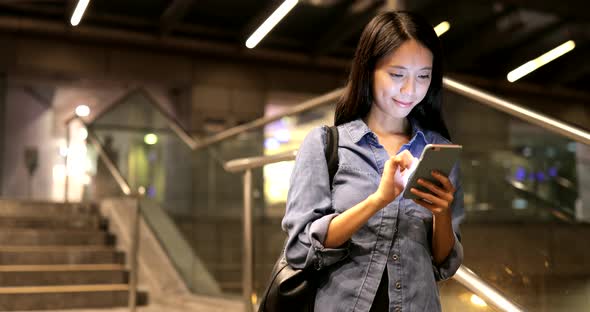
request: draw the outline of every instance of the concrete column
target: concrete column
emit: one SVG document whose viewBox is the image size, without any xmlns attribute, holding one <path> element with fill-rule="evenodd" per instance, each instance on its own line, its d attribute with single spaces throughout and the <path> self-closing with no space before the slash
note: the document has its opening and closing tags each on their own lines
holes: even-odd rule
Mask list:
<svg viewBox="0 0 590 312">
<path fill-rule="evenodd" d="M 4 73 L 0 73 L 0 197 L 4 195 L 3 192 L 3 168 L 5 148 L 5 144 L 6 122 L 5 118 L 6 96 L 6 76 Z"/>
<path fill-rule="evenodd" d="M 576 207 L 575 212 L 577 221 L 582 222 L 590 222 L 590 150 L 590 146 L 578 143 L 576 145 L 576 154 L 578 189 L 578 198 L 576 202 Z"/>
</svg>

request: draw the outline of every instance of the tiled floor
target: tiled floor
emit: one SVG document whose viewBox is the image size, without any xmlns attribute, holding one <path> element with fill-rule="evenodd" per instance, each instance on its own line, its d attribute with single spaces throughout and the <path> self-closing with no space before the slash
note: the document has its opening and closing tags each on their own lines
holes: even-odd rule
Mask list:
<svg viewBox="0 0 590 312">
<path fill-rule="evenodd" d="M 136 311 L 139 312 L 189 312 L 193 311 L 198 312 L 240 312 L 244 311 L 243 304 L 238 300 L 231 300 L 207 297 L 193 296 L 184 296 L 180 297 L 169 297 L 164 300 L 159 300 L 147 306 L 138 307 Z M 102 309 L 86 309 L 64 310 L 44 310 L 41 312 L 127 312 L 130 310 L 126 307 L 120 307 L 122 308 Z M 35 311 L 18 311 L 21 312 L 37 312 Z"/>
</svg>

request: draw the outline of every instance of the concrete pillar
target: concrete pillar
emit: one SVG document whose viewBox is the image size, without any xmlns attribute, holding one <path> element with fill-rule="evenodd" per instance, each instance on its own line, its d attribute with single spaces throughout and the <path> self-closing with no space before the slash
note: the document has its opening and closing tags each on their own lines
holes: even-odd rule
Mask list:
<svg viewBox="0 0 590 312">
<path fill-rule="evenodd" d="M 576 207 L 575 212 L 577 221 L 582 222 L 590 222 L 590 188 L 588 187 L 590 184 L 590 146 L 578 143 L 576 145 L 576 157 L 578 184 L 578 198 L 576 202 Z"/>
<path fill-rule="evenodd" d="M 0 73 L 0 197 L 4 195 L 3 192 L 3 169 L 5 146 L 6 121 L 5 118 L 6 96 L 6 76 L 4 73 Z"/>
</svg>

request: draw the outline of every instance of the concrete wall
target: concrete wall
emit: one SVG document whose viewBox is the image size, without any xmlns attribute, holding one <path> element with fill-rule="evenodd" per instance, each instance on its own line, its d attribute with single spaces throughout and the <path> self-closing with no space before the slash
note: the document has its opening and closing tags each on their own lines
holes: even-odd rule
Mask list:
<svg viewBox="0 0 590 312">
<path fill-rule="evenodd" d="M 51 199 L 52 164 L 59 163 L 56 140 L 61 140 L 65 134 L 59 126 L 81 100 L 88 100 L 98 112 L 129 92 L 140 88 L 148 92 L 176 118 L 197 135 L 205 135 L 262 116 L 270 94 L 274 92 L 320 94 L 343 86 L 346 73 L 266 63 L 239 61 L 170 52 L 140 50 L 133 47 L 113 46 L 17 35 L 0 34 L 0 72 L 5 74 L 7 85 L 5 92 L 4 138 L 2 168 L 2 196 L 25 197 L 27 182 L 22 155 L 25 145 L 39 145 L 40 165 L 33 181 L 33 198 Z M 206 210 L 172 209 L 187 236 L 194 238 L 193 243 L 225 289 L 235 291 L 239 286 L 241 230 L 240 216 L 241 182 L 239 175 L 224 174 L 209 153 L 194 155 L 193 162 L 193 203 L 205 204 Z M 541 274 L 546 266 L 540 259 L 549 259 L 551 267 L 579 267 L 582 278 L 588 269 L 577 260 L 590 261 L 587 254 L 567 249 L 562 257 L 559 241 L 573 242 L 565 248 L 578 246 L 587 229 L 573 230 L 550 238 L 543 236 L 536 242 L 536 235 L 522 235 L 521 230 L 528 229 L 532 233 L 542 233 L 544 228 L 528 226 L 517 229 L 478 225 L 464 230 L 470 261 L 483 268 L 492 268 L 488 279 L 507 270 L 497 262 L 516 264 L 515 269 L 526 268 L 529 261 L 533 264 L 527 274 Z M 455 141 L 467 146 L 466 153 L 479 161 L 479 169 L 469 169 L 475 182 L 494 176 L 499 181 L 503 176 L 496 169 L 490 149 L 509 150 L 510 123 L 501 114 L 490 109 L 481 109 L 457 97 L 447 96 L 447 120 Z M 262 287 L 283 241 L 278 220 L 261 220 L 263 230 L 256 233 L 257 241 L 263 241 L 256 250 L 257 258 L 266 260 L 257 265 L 257 287 Z M 226 160 L 236 155 L 250 156 L 260 153 L 262 132 L 258 131 L 216 147 L 214 151 L 223 154 Z M 468 190 L 483 201 L 500 197 L 503 187 L 490 183 L 483 189 Z M 182 157 L 183 164 L 175 164 L 179 159 L 166 157 L 171 172 L 186 171 L 191 157 Z M 568 110 L 566 115 L 577 120 L 584 117 L 587 110 Z M 485 242 L 495 241 L 499 244 L 512 241 L 513 245 L 491 248 L 475 239 Z M 44 95 L 50 95 L 50 107 L 43 106 Z M 180 195 L 171 196 L 184 196 L 192 190 L 183 188 Z M 255 185 L 260 185 L 260 174 L 255 174 Z M 502 208 L 512 214 L 508 201 Z M 214 197 L 210 195 L 213 189 L 218 191 Z M 215 219 L 220 215 L 232 218 Z M 256 205 L 262 204 L 258 195 Z"/>
<path fill-rule="evenodd" d="M 6 104 L 3 122 L 5 134 L 2 150 L 4 151 L 3 164 L 2 192 L 3 196 L 38 199 L 55 199 L 56 194 L 53 185 L 53 166 L 60 162 L 57 143 L 57 139 L 54 135 L 53 121 L 54 115 L 50 107 L 31 96 L 27 91 L 21 88 L 13 88 L 9 85 L 6 91 Z M 24 160 L 24 152 L 27 147 L 32 147 L 38 149 L 38 167 L 30 179 Z"/>
<path fill-rule="evenodd" d="M 154 84 L 168 88 L 177 94 L 190 90 L 192 102 L 191 119 L 193 128 L 198 131 L 202 122 L 207 119 L 228 119 L 230 125 L 262 116 L 266 95 L 271 91 L 282 91 L 312 93 L 321 93 L 330 91 L 344 83 L 346 76 L 345 70 L 334 70 L 330 71 L 273 63 L 237 61 L 225 58 L 215 58 L 171 52 L 142 50 L 123 46 L 104 46 L 99 44 L 71 42 L 62 39 L 56 40 L 40 37 L 32 37 L 0 34 L 0 42 L 4 48 L 1 53 L 0 72 L 7 72 L 9 77 L 46 83 L 59 83 L 83 85 L 90 87 L 101 85 L 109 87 Z"/>
<path fill-rule="evenodd" d="M 225 58 L 202 57 L 198 55 L 165 51 L 141 49 L 131 46 L 105 46 L 98 43 L 78 42 L 72 40 L 12 34 L 0 34 L 0 73 L 4 73 L 8 84 L 6 88 L 6 126 L 3 165 L 12 170 L 3 172 L 2 183 L 3 195 L 9 197 L 21 197 L 25 195 L 26 182 L 21 159 L 23 146 L 41 144 L 40 155 L 43 163 L 36 178 L 39 198 L 64 199 L 52 193 L 51 167 L 59 160 L 56 145 L 65 140 L 66 133 L 63 121 L 72 116 L 73 109 L 80 104 L 89 105 L 93 112 L 101 112 L 122 99 L 130 92 L 143 89 L 170 114 L 196 135 L 201 136 L 246 122 L 263 116 L 269 93 L 277 92 L 319 94 L 330 91 L 342 85 L 346 77 L 344 71 L 333 70 L 329 71 L 270 63 L 238 61 Z M 186 173 L 186 167 L 178 166 L 168 157 L 170 172 L 181 170 Z M 260 145 L 252 151 L 260 152 Z M 42 105 L 49 105 L 44 111 Z"/>
</svg>

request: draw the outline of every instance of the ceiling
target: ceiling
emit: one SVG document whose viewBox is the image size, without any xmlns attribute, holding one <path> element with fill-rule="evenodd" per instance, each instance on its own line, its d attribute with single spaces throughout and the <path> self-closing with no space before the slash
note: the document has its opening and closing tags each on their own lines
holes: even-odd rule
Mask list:
<svg viewBox="0 0 590 312">
<path fill-rule="evenodd" d="M 421 13 L 434 25 L 444 21 L 450 22 L 451 29 L 441 37 L 446 56 L 446 70 L 453 74 L 505 81 L 509 71 L 570 39 L 576 41 L 576 49 L 515 83 L 556 86 L 586 92 L 590 79 L 590 18 L 588 0 L 561 1 L 549 0 L 526 1 L 522 0 L 488 1 L 484 0 L 392 0 L 302 0 L 255 49 L 249 50 L 244 45 L 247 38 L 283 1 L 275 0 L 92 0 L 79 27 L 67 26 L 77 0 L 0 0 L 0 31 L 75 37 L 80 39 L 144 45 L 155 49 L 180 50 L 195 53 L 232 56 L 238 58 L 292 63 L 325 68 L 347 69 L 362 29 L 377 12 L 393 6 Z"/>
</svg>

